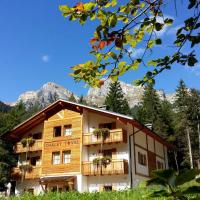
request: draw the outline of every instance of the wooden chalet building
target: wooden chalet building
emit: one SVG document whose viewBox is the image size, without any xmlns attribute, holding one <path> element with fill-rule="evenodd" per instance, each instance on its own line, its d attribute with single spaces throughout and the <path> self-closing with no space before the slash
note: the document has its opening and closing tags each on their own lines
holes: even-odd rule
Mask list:
<svg viewBox="0 0 200 200">
<path fill-rule="evenodd" d="M 136 186 L 142 180 L 149 178 L 151 171 L 157 169 L 168 169 L 168 155 L 167 151 L 173 147 L 160 137 L 131 117 L 116 113 L 84 105 L 63 100 L 58 100 L 32 117 L 16 127 L 7 134 L 7 138 L 11 139 L 15 142 L 14 151 L 18 156 L 17 166 L 12 169 L 11 177 L 15 183 L 15 194 L 20 194 L 27 191 L 37 194 L 47 191 L 66 191 L 72 189 L 82 192 L 90 192 L 106 190 L 119 190 Z"/>
</svg>

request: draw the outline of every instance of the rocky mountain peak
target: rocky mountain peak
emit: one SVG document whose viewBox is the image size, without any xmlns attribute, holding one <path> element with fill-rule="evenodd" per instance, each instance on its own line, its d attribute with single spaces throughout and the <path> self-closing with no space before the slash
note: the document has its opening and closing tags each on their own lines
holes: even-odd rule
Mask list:
<svg viewBox="0 0 200 200">
<path fill-rule="evenodd" d="M 103 86 L 100 88 L 90 88 L 88 91 L 86 98 L 87 102 L 90 104 L 98 106 L 103 106 L 107 94 L 109 90 L 109 86 L 111 82 L 109 79 L 105 81 Z M 131 108 L 139 104 L 141 101 L 144 91 L 144 87 L 140 86 L 136 86 L 122 82 L 121 80 L 120 83 L 120 84 L 126 98 Z M 158 96 L 159 94 L 160 99 L 166 99 L 170 101 L 171 102 L 173 102 L 175 97 L 175 93 L 169 94 L 166 95 L 163 90 L 157 90 Z"/>
<path fill-rule="evenodd" d="M 20 102 L 21 101 L 27 106 L 25 107 L 30 107 L 35 105 L 38 104 L 43 107 L 44 107 L 55 101 L 59 99 L 64 99 L 68 100 L 72 93 L 72 92 L 57 84 L 52 82 L 47 82 L 49 83 L 45 83 L 39 90 L 33 91 L 28 91 L 20 95 L 16 103 Z M 75 98 L 78 98 L 76 95 Z"/>
</svg>

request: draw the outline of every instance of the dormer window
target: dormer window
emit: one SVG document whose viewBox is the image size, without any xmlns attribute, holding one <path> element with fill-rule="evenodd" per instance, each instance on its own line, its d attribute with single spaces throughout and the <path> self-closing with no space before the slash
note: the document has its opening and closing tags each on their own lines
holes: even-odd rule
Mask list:
<svg viewBox="0 0 200 200">
<path fill-rule="evenodd" d="M 38 133 L 34 133 L 32 136 L 33 139 L 42 139 L 42 133 L 40 132 Z"/>
<path fill-rule="evenodd" d="M 72 134 L 72 125 L 71 124 L 69 125 L 65 125 L 64 128 L 64 136 L 71 136 Z"/>
<path fill-rule="evenodd" d="M 52 136 L 56 137 L 60 137 L 61 135 L 61 126 L 56 126 L 58 127 L 54 127 L 54 134 L 53 132 L 54 135 Z"/>
</svg>

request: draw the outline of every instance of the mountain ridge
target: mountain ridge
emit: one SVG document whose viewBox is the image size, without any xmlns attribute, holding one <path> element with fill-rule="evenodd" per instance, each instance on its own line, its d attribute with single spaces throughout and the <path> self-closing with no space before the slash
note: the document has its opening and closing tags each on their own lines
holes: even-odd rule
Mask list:
<svg viewBox="0 0 200 200">
<path fill-rule="evenodd" d="M 27 108 L 31 107 L 37 104 L 41 106 L 41 107 L 45 107 L 50 104 L 59 99 L 69 100 L 70 96 L 73 94 L 76 100 L 80 100 L 78 96 L 68 89 L 53 82 L 46 82 L 40 89 L 33 91 L 27 91 L 21 94 L 16 101 L 16 102 L 11 103 L 10 105 L 15 105 L 21 101 L 24 103 Z M 84 100 L 90 105 L 94 105 L 99 107 L 103 106 L 106 96 L 109 90 L 109 86 L 111 82 L 111 80 L 106 80 L 101 88 L 89 88 L 87 93 L 85 97 L 84 95 Z M 124 94 L 127 99 L 130 106 L 131 107 L 138 105 L 141 101 L 144 90 L 144 87 L 140 86 L 134 86 L 130 84 L 120 81 L 120 84 L 124 93 Z M 166 99 L 170 102 L 173 103 L 175 99 L 175 93 L 167 94 L 162 90 L 157 90 L 157 92 L 159 96 L 162 100 Z"/>
</svg>

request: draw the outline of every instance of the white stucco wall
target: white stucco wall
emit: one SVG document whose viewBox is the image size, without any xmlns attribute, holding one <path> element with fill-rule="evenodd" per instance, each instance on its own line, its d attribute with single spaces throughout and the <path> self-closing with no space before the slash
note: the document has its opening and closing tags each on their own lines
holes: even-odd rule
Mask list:
<svg viewBox="0 0 200 200">
<path fill-rule="evenodd" d="M 15 194 L 18 195 L 23 194 L 24 190 L 27 189 L 34 189 L 34 195 L 40 195 L 38 194 L 43 193 L 42 187 L 40 186 L 39 181 L 38 179 L 34 179 L 36 180 L 31 180 L 17 181 L 16 185 Z"/>
<path fill-rule="evenodd" d="M 135 143 L 145 148 L 147 148 L 146 135 L 146 134 L 141 131 L 140 131 L 136 133 L 135 136 Z"/>
<path fill-rule="evenodd" d="M 149 175 L 148 166 L 148 158 L 147 151 L 146 151 L 143 149 L 137 146 L 135 146 L 135 152 L 136 160 L 135 158 L 136 162 L 136 173 L 137 173 L 148 176 Z M 139 152 L 146 155 L 146 160 L 147 164 L 146 166 L 139 164 L 138 159 L 138 152 Z"/>
<path fill-rule="evenodd" d="M 117 175 L 115 176 L 94 176 L 88 177 L 88 191 L 91 192 L 96 192 L 101 190 L 104 185 L 114 186 L 113 187 L 113 189 L 116 190 L 123 190 L 130 187 L 129 178 L 128 180 L 128 175 Z"/>
</svg>

